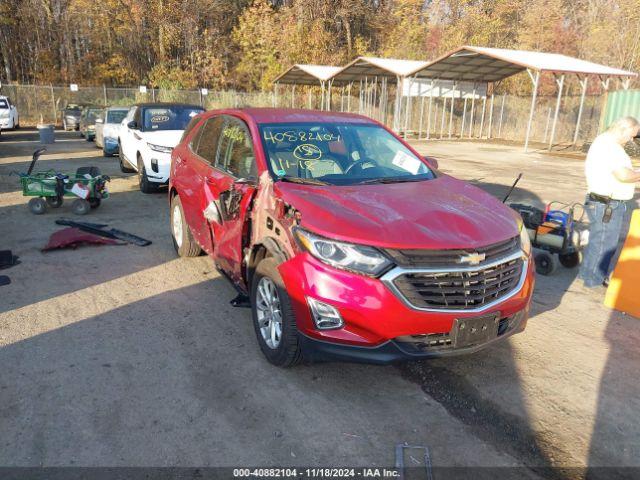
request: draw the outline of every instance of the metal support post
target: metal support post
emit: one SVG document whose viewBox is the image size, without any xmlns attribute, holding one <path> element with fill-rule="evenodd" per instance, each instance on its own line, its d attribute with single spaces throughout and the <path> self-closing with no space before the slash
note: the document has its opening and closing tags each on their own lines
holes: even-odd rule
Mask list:
<svg viewBox="0 0 640 480">
<path fill-rule="evenodd" d="M 577 143 L 581 124 L 581 120 L 583 112 L 584 103 L 587 91 L 588 81 L 588 77 L 585 76 L 582 80 L 579 76 L 579 81 L 582 89 L 580 102 L 578 114 L 576 122 L 576 126 L 573 139 L 573 144 L 574 148 Z"/>
<path fill-rule="evenodd" d="M 503 93 L 502 100 L 501 109 L 500 113 L 500 117 L 498 133 L 498 138 L 502 138 L 502 131 L 503 119 L 505 103 L 505 99 L 506 95 L 504 94 Z"/>
<path fill-rule="evenodd" d="M 540 70 L 536 71 L 535 78 L 529 69 L 527 71 L 533 83 L 533 88 L 532 97 L 529 116 L 526 133 L 524 149 L 525 153 L 528 151 L 528 147 L 531 131 L 537 97 L 540 75 Z"/>
<path fill-rule="evenodd" d="M 454 110 L 454 106 L 455 94 L 456 84 L 454 81 L 452 84 L 451 98 L 450 113 L 449 123 L 448 138 L 451 139 L 452 137 L 453 118 Z"/>
<path fill-rule="evenodd" d="M 552 148 L 553 142 L 554 142 L 557 123 L 560 108 L 561 104 L 561 100 L 563 89 L 565 74 L 561 75 L 559 81 L 556 77 L 556 83 L 558 87 L 558 93 L 554 115 L 553 123 L 552 124 L 551 135 L 548 147 L 549 152 Z"/>
</svg>

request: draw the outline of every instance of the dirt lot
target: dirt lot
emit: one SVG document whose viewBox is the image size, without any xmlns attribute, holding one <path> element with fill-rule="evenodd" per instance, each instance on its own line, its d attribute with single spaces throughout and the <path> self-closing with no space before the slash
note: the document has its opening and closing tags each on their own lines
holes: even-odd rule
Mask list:
<svg viewBox="0 0 640 480">
<path fill-rule="evenodd" d="M 57 133 L 59 141 L 42 157 L 40 166 L 69 172 L 82 165 L 97 165 L 113 178 L 110 188 L 114 195 L 88 217 L 154 240 L 150 247 L 108 246 L 40 253 L 60 216 L 72 216 L 68 206 L 38 217 L 29 213 L 12 171 L 26 171 L 31 153 L 38 145 L 35 132 L 4 132 L 0 140 L 0 249 L 12 249 L 23 263 L 1 273 L 11 276 L 12 285 L 0 287 L 0 466 L 231 466 L 246 465 L 393 466 L 395 444 L 428 445 L 434 466 L 529 466 L 518 471 L 518 478 L 552 475 L 535 467 L 640 466 L 640 383 L 637 378 L 640 361 L 640 321 L 602 307 L 602 294 L 587 293 L 574 282 L 576 271 L 563 269 L 553 277 L 538 277 L 532 317 L 525 333 L 495 347 L 471 356 L 387 367 L 324 363 L 284 371 L 271 366 L 260 356 L 248 310 L 229 306 L 235 291 L 216 273 L 209 258 L 177 259 L 170 240 L 166 195 L 141 195 L 135 176 L 120 174 L 116 159 L 103 158 L 99 151 L 73 133 Z M 479 143 L 421 142 L 417 148 L 440 159 L 441 169 L 501 195 L 521 170 L 525 175 L 513 199 L 581 201 L 584 190 L 581 161 L 521 153 L 518 148 Z M 557 478 L 581 477 L 581 470 L 554 471 Z"/>
</svg>

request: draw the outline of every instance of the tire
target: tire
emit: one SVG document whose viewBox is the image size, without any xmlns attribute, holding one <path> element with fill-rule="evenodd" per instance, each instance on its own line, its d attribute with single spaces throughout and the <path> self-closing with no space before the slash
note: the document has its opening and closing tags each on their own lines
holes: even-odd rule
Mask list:
<svg viewBox="0 0 640 480">
<path fill-rule="evenodd" d="M 88 201 L 84 199 L 79 198 L 74 200 L 71 207 L 74 214 L 79 215 L 85 215 L 90 212 L 91 206 Z"/>
<path fill-rule="evenodd" d="M 274 257 L 267 257 L 259 263 L 253 278 L 251 290 L 251 305 L 254 328 L 260 349 L 269 362 L 280 367 L 291 367 L 300 363 L 303 359 L 298 340 L 298 331 L 295 317 L 293 311 L 291 301 L 277 268 L 278 262 Z M 280 321 L 280 336 L 278 341 L 277 333 L 278 327 L 274 325 L 275 335 L 271 331 L 271 321 L 264 319 L 275 318 L 279 316 L 268 310 L 269 305 L 265 300 L 264 292 L 276 293 L 277 304 L 270 304 L 279 313 Z M 276 344 L 271 343 L 273 338 L 277 340 Z"/>
<path fill-rule="evenodd" d="M 202 250 L 195 240 L 188 225 L 185 220 L 183 208 L 179 196 L 175 195 L 171 200 L 170 209 L 170 227 L 172 235 L 172 239 L 174 248 L 179 257 L 195 257 L 200 255 Z"/>
<path fill-rule="evenodd" d="M 28 205 L 29 209 L 33 214 L 37 215 L 41 215 L 47 212 L 47 202 L 43 198 L 37 197 L 38 198 L 33 198 L 29 200 Z"/>
<path fill-rule="evenodd" d="M 85 176 L 83 175 L 88 174 L 92 177 L 100 176 L 101 175 L 101 171 L 99 167 L 95 166 L 89 166 L 87 167 L 79 167 L 76 171 L 76 176 Z"/>
<path fill-rule="evenodd" d="M 58 208 L 62 206 L 63 204 L 63 197 L 59 197 L 55 196 L 57 197 L 45 197 L 45 201 L 46 201 L 48 207 L 54 208 Z"/>
<path fill-rule="evenodd" d="M 99 198 L 91 198 L 88 200 L 91 209 L 95 209 L 99 207 L 101 203 L 101 199 Z"/>
<path fill-rule="evenodd" d="M 574 252 L 572 253 L 559 255 L 558 258 L 559 261 L 562 266 L 569 269 L 577 267 L 582 261 L 582 256 L 581 252 Z"/>
<path fill-rule="evenodd" d="M 139 188 L 142 193 L 149 194 L 157 192 L 158 187 L 151 182 L 149 180 L 147 176 L 145 167 L 141 157 L 139 155 L 137 164 L 138 166 L 138 170 Z"/>
<path fill-rule="evenodd" d="M 555 255 L 548 253 L 550 252 L 542 251 L 535 254 L 535 259 L 536 273 L 546 276 L 553 274 L 556 271 L 558 262 L 557 261 Z"/>
</svg>

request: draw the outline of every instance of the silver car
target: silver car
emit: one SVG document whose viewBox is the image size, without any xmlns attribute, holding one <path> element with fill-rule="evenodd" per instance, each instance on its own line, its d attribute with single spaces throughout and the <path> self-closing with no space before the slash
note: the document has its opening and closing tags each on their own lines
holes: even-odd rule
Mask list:
<svg viewBox="0 0 640 480">
<path fill-rule="evenodd" d="M 96 120 L 95 129 L 95 142 L 97 147 L 103 149 L 103 153 L 106 158 L 114 155 L 118 152 L 118 133 L 122 121 L 126 116 L 130 107 L 111 107 L 104 110 L 101 116 Z"/>
</svg>

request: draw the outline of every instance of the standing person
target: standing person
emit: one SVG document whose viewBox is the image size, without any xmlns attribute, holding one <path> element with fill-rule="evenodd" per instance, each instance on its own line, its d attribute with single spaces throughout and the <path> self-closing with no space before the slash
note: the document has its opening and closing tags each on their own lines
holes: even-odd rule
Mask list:
<svg viewBox="0 0 640 480">
<path fill-rule="evenodd" d="M 597 137 L 589 149 L 585 164 L 585 169 L 588 191 L 585 207 L 590 224 L 589 229 L 589 241 L 584 253 L 584 257 L 579 276 L 584 282 L 585 287 L 592 288 L 607 284 L 609 275 L 613 269 L 620 236 L 630 215 L 626 215 L 627 209 L 631 209 L 635 183 L 640 181 L 640 172 L 634 170 L 630 158 L 622 147 L 639 134 L 640 122 L 632 117 L 623 117 L 614 122 L 607 131 Z"/>
</svg>

